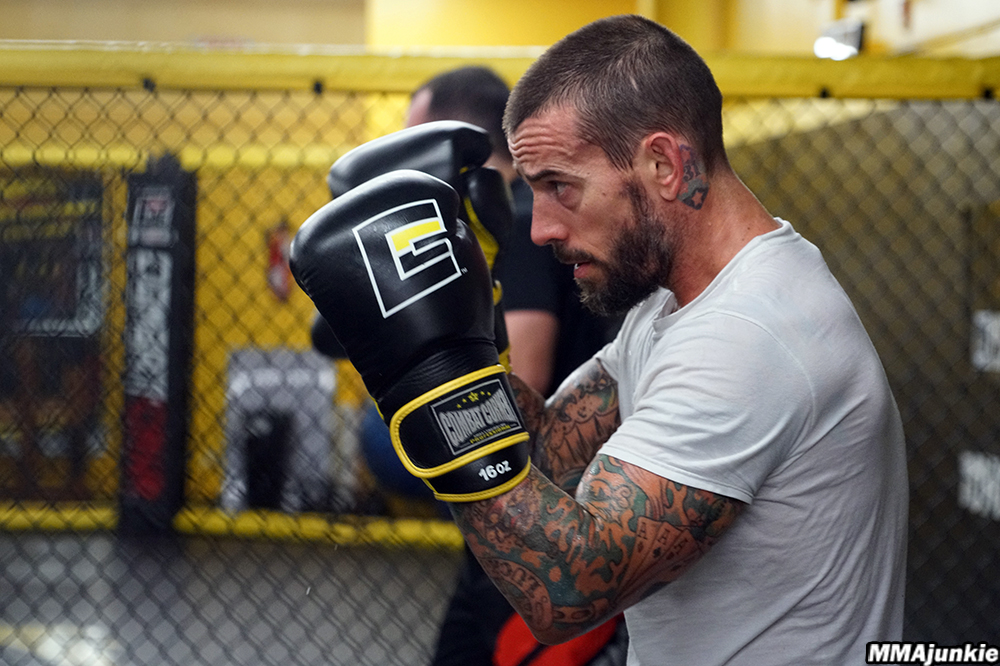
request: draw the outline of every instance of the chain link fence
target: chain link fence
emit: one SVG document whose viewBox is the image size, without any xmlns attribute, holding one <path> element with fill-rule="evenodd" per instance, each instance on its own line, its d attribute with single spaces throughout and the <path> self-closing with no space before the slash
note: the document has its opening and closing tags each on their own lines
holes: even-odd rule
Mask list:
<svg viewBox="0 0 1000 666">
<path fill-rule="evenodd" d="M 328 200 L 324 173 L 339 153 L 401 126 L 410 87 L 455 62 L 380 60 L 363 85 L 331 85 L 329 80 L 257 90 L 230 85 L 161 85 L 153 76 L 131 85 L 37 84 L 0 85 L 0 562 L 0 663 L 26 665 L 426 664 L 461 560 L 460 539 L 444 512 L 399 467 L 352 367 L 311 352 L 312 306 L 287 273 L 287 243 L 299 224 Z M 766 86 L 748 93 L 745 81 L 725 107 L 726 138 L 733 166 L 765 205 L 818 245 L 854 301 L 883 359 L 905 422 L 912 482 L 906 638 L 941 643 L 1000 641 L 1000 580 L 995 576 L 1000 537 L 1000 108 L 992 99 L 779 97 Z"/>
</svg>

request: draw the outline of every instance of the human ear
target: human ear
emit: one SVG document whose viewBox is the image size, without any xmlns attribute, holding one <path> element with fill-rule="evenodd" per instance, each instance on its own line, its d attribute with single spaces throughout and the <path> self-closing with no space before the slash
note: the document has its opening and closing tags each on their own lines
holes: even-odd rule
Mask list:
<svg viewBox="0 0 1000 666">
<path fill-rule="evenodd" d="M 648 135 L 643 144 L 650 164 L 654 166 L 655 186 L 661 197 L 669 201 L 679 200 L 689 207 L 698 210 L 703 206 L 709 190 L 709 182 L 703 161 L 690 142 L 683 137 L 664 132 Z"/>
<path fill-rule="evenodd" d="M 646 171 L 650 178 L 652 187 L 664 199 L 668 201 L 676 200 L 683 188 L 684 164 L 682 145 L 677 136 L 664 132 L 657 132 L 646 137 L 642 144 L 644 161 L 647 167 Z"/>
</svg>

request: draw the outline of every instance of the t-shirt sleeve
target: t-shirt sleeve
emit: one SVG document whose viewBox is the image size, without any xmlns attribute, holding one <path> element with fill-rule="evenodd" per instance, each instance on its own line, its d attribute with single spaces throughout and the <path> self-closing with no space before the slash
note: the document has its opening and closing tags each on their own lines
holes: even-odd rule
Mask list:
<svg viewBox="0 0 1000 666">
<path fill-rule="evenodd" d="M 750 503 L 771 471 L 787 457 L 790 448 L 812 414 L 812 390 L 799 364 L 781 343 L 755 323 L 736 316 L 714 313 L 677 326 L 658 340 L 648 361 L 637 373 L 633 412 L 625 417 L 621 425 L 599 452 L 620 459 L 675 482 L 721 494 Z M 616 372 L 621 372 L 613 354 L 609 358 Z"/>
</svg>

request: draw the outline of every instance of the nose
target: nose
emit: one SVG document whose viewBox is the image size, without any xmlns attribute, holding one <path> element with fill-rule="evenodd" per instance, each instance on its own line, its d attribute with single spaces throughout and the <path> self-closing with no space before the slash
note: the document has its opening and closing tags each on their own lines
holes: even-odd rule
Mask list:
<svg viewBox="0 0 1000 666">
<path fill-rule="evenodd" d="M 533 243 L 540 246 L 548 244 L 558 240 L 565 240 L 565 227 L 557 221 L 545 205 L 539 202 L 536 198 L 532 208 L 531 234 L 531 239 Z"/>
</svg>

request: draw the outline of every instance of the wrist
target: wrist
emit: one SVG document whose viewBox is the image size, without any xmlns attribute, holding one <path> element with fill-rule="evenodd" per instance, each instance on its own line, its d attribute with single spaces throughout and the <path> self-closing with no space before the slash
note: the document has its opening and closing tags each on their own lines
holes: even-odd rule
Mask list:
<svg viewBox="0 0 1000 666">
<path fill-rule="evenodd" d="M 381 413 L 388 424 L 393 447 L 408 472 L 424 480 L 438 498 L 447 501 L 472 501 L 489 498 L 507 491 L 523 479 L 529 464 L 527 442 L 529 438 L 504 369 L 497 362 L 496 352 L 488 342 L 434 353 L 393 384 L 392 390 L 378 400 Z"/>
</svg>

